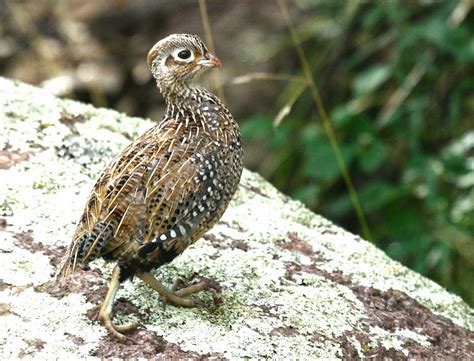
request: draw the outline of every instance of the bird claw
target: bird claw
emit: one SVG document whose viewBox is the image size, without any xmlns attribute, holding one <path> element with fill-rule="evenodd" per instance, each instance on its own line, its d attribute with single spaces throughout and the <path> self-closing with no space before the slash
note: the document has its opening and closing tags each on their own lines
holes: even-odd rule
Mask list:
<svg viewBox="0 0 474 361">
<path fill-rule="evenodd" d="M 122 334 L 126 333 L 130 333 L 134 331 L 138 328 L 138 323 L 134 323 L 127 325 L 116 325 L 111 321 L 110 315 L 99 313 L 99 322 L 104 325 L 104 326 L 110 333 L 114 337 L 120 341 L 123 341 L 127 338 Z"/>
<path fill-rule="evenodd" d="M 170 294 L 165 295 L 161 295 L 164 302 L 172 304 L 176 306 L 180 306 L 189 308 L 199 306 L 203 306 L 204 304 L 202 301 L 198 300 L 194 300 L 192 299 L 179 296 L 174 292 L 170 292 Z"/>
<path fill-rule="evenodd" d="M 185 307 L 202 307 L 206 306 L 206 303 L 200 300 L 194 300 L 184 297 L 198 292 L 212 289 L 218 292 L 220 292 L 222 288 L 219 283 L 215 281 L 208 278 L 203 278 L 200 282 L 187 286 L 183 280 L 178 277 L 173 284 L 170 294 L 167 294 L 163 297 L 166 302 Z"/>
<path fill-rule="evenodd" d="M 223 288 L 218 281 L 208 278 L 204 277 L 201 279 L 201 283 L 205 284 L 207 286 L 207 290 L 208 290 L 212 289 L 219 293 L 221 292 Z"/>
<path fill-rule="evenodd" d="M 139 324 L 137 323 L 130 323 L 132 324 L 124 325 L 113 325 L 116 330 L 121 333 L 131 333 L 138 329 Z"/>
<path fill-rule="evenodd" d="M 176 278 L 170 290 L 174 293 L 174 292 L 178 290 L 186 287 L 186 285 L 184 281 L 180 278 Z"/>
</svg>

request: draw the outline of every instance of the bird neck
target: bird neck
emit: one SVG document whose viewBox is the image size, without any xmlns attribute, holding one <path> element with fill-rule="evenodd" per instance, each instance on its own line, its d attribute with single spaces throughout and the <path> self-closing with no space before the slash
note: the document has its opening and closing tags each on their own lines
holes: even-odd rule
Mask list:
<svg viewBox="0 0 474 361">
<path fill-rule="evenodd" d="M 191 87 L 181 88 L 179 92 L 175 92 L 166 97 L 167 108 L 163 118 L 160 124 L 161 127 L 166 127 L 172 124 L 173 128 L 177 119 L 183 120 L 183 125 L 182 129 L 191 129 L 196 127 L 200 128 L 210 136 L 219 141 L 225 140 L 226 143 L 235 142 L 235 146 L 240 146 L 240 133 L 238 126 L 230 112 L 218 97 L 202 87 L 196 85 Z"/>
<path fill-rule="evenodd" d="M 176 88 L 171 92 L 164 94 L 167 107 L 166 113 L 171 115 L 178 111 L 184 112 L 187 111 L 194 112 L 201 107 L 202 104 L 207 103 L 215 104 L 224 109 L 227 110 L 218 97 L 206 89 L 196 84 L 187 84 Z"/>
</svg>

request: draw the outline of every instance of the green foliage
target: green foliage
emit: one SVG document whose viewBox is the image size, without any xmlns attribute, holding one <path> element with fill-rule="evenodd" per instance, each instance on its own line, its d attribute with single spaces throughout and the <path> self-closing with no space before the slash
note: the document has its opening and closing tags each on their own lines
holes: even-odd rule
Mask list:
<svg viewBox="0 0 474 361">
<path fill-rule="evenodd" d="M 459 2 L 454 1 L 416 2 L 396 1 L 374 2 L 296 1 L 307 14 L 298 26 L 305 51 L 339 142 L 340 148 L 377 244 L 391 256 L 462 296 L 474 306 L 474 120 L 474 74 L 472 66 L 474 62 L 473 14 L 468 14 L 464 21 L 453 21 L 450 17 Z M 262 166 L 255 166 L 280 189 L 304 202 L 313 209 L 356 232 L 361 232 L 332 149 L 319 119 L 310 92 L 305 90 L 294 104 L 290 113 L 276 128 L 272 126 L 273 116 L 268 114 L 248 119 L 243 126 L 244 141 L 261 152 Z M 279 102 L 279 108 L 290 103 L 298 85 L 296 81 L 289 83 Z M 280 50 L 289 54 L 294 50 L 286 37 Z M 302 72 L 296 61 L 292 74 L 301 76 Z"/>
</svg>

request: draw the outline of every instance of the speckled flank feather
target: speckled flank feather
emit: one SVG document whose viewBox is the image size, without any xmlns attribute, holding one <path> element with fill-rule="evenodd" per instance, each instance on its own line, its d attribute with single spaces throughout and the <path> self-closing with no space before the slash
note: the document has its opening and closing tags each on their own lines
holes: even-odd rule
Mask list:
<svg viewBox="0 0 474 361">
<path fill-rule="evenodd" d="M 193 46 L 197 57 L 204 57 L 208 50 L 197 36 L 178 34 L 158 42 L 149 54 L 148 62 L 167 103 L 167 110 L 161 122 L 146 132 L 126 148 L 104 171 L 94 186 L 60 271 L 61 275 L 67 275 L 80 263 L 85 264 L 99 256 L 117 260 L 121 270 L 121 280 L 131 276 L 137 271 L 144 272 L 168 262 L 198 239 L 217 222 L 222 215 L 238 185 L 242 169 L 242 152 L 239 129 L 231 114 L 218 98 L 206 90 L 188 81 L 187 74 L 196 72 L 191 64 L 183 64 L 182 74 L 177 70 L 172 74 L 164 73 L 161 67 L 164 62 L 173 60 L 163 58 L 163 48 L 168 49 Z"/>
</svg>

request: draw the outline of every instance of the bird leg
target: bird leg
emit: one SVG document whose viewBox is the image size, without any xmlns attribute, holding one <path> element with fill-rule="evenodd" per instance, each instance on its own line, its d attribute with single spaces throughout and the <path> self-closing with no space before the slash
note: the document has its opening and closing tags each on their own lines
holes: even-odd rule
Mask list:
<svg viewBox="0 0 474 361">
<path fill-rule="evenodd" d="M 112 313 L 112 309 L 115 298 L 120 284 L 119 279 L 120 273 L 120 269 L 118 265 L 116 265 L 113 271 L 108 291 L 104 301 L 100 309 L 98 319 L 114 337 L 120 340 L 124 340 L 125 336 L 121 333 L 126 333 L 134 331 L 137 328 L 138 324 L 134 323 L 129 325 L 117 325 L 113 324 L 111 319 Z"/>
<path fill-rule="evenodd" d="M 172 286 L 171 287 L 171 291 L 174 292 L 185 287 L 185 283 L 180 277 L 176 278 Z"/>
<path fill-rule="evenodd" d="M 185 284 L 180 278 L 177 278 L 172 286 L 171 290 L 176 296 L 182 297 L 205 290 L 213 289 L 219 292 L 222 287 L 216 281 L 209 279 L 205 278 L 201 280 L 201 282 L 187 286 Z"/>
<path fill-rule="evenodd" d="M 139 273 L 136 275 L 152 288 L 159 293 L 166 302 L 185 307 L 193 307 L 203 305 L 202 301 L 188 299 L 183 297 L 191 294 L 212 288 L 216 289 L 216 287 L 209 282 L 204 281 L 175 291 L 178 286 L 177 281 L 171 290 L 168 289 L 159 282 L 152 274 L 147 272 L 148 273 Z"/>
</svg>

